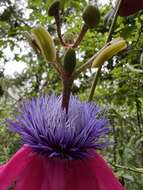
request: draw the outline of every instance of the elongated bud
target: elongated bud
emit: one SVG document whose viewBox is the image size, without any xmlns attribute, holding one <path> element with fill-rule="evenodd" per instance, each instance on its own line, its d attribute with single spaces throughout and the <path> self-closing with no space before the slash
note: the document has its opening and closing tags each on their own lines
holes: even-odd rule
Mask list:
<svg viewBox="0 0 143 190">
<path fill-rule="evenodd" d="M 50 62 L 54 62 L 56 59 L 56 51 L 54 43 L 48 31 L 43 27 L 40 26 L 31 30 L 32 36 L 37 45 L 40 50 L 41 54 L 42 54 L 46 61 Z"/>
<path fill-rule="evenodd" d="M 58 12 L 59 14 L 60 5 L 60 1 L 59 0 L 55 0 L 50 6 L 48 10 L 48 15 L 51 16 L 57 16 Z"/>
<path fill-rule="evenodd" d="M 65 71 L 67 75 L 71 75 L 73 72 L 75 68 L 76 64 L 76 54 L 74 49 L 70 48 L 71 49 L 68 49 L 64 57 L 64 62 L 63 66 Z"/>
<path fill-rule="evenodd" d="M 119 52 L 127 48 L 127 45 L 124 39 L 120 38 L 119 38 L 112 40 L 107 47 L 106 47 L 102 49 L 94 60 L 92 64 L 92 67 L 98 67 L 102 66 L 102 65 L 105 61 L 109 59 L 113 56 L 117 54 Z"/>
<path fill-rule="evenodd" d="M 35 50 L 36 53 L 40 53 L 40 50 L 38 46 L 32 37 L 30 33 L 26 32 L 25 31 L 24 35 L 26 38 L 26 39 L 31 47 Z"/>
<path fill-rule="evenodd" d="M 90 28 L 96 27 L 98 24 L 100 20 L 100 13 L 98 8 L 94 6 L 90 5 L 88 5 L 85 9 L 83 13 L 82 17 L 86 25 Z"/>
</svg>

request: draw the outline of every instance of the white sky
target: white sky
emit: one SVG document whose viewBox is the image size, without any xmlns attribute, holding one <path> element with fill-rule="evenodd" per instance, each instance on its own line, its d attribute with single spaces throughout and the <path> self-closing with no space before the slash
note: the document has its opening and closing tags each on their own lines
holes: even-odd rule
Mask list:
<svg viewBox="0 0 143 190">
<path fill-rule="evenodd" d="M 13 53 L 10 49 L 9 47 L 5 49 L 4 52 L 4 53 L 9 60 L 7 64 L 6 64 L 4 68 L 5 68 L 5 73 L 6 75 L 10 75 L 13 76 L 14 74 L 14 73 L 18 72 L 16 73 L 20 73 L 26 68 L 26 64 L 23 62 L 18 61 L 20 62 L 18 62 L 13 60 L 14 55 L 13 54 Z M 99 0 L 99 2 L 100 2 L 104 5 L 109 3 L 109 0 Z M 17 49 L 15 50 L 17 54 L 21 55 L 21 52 Z M 24 2 L 23 0 L 20 1 Z"/>
</svg>

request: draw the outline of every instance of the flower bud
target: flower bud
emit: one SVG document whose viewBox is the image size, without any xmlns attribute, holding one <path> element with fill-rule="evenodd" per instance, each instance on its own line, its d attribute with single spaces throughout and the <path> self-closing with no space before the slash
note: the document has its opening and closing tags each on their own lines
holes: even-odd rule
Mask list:
<svg viewBox="0 0 143 190">
<path fill-rule="evenodd" d="M 50 6 L 48 10 L 48 15 L 51 16 L 56 16 L 58 14 L 60 7 L 60 1 L 59 0 L 55 0 Z"/>
<path fill-rule="evenodd" d="M 100 13 L 98 8 L 94 6 L 90 5 L 88 5 L 85 9 L 83 13 L 82 17 L 85 23 L 89 28 L 93 28 L 93 27 L 97 26 L 100 20 Z"/>
<path fill-rule="evenodd" d="M 111 57 L 115 55 L 119 52 L 127 48 L 127 45 L 124 39 L 120 38 L 116 38 L 118 39 L 115 39 L 108 43 L 110 44 L 101 49 L 94 60 L 92 64 L 92 67 L 98 67 L 102 66 L 103 63 L 107 60 L 111 58 Z"/>
<path fill-rule="evenodd" d="M 36 53 L 40 53 L 40 50 L 36 43 L 32 37 L 30 33 L 26 32 L 25 31 L 24 36 L 25 36 L 27 41 L 31 47 L 35 50 Z"/>
<path fill-rule="evenodd" d="M 75 68 L 76 64 L 76 54 L 74 49 L 70 48 L 71 49 L 68 49 L 66 53 L 65 53 L 63 66 L 65 71 L 67 75 L 71 75 L 73 72 Z"/>
<path fill-rule="evenodd" d="M 54 43 L 48 31 L 44 28 L 40 26 L 38 27 L 31 30 L 31 31 L 33 39 L 36 43 L 41 53 L 45 59 L 46 61 L 51 62 L 55 61 L 56 59 L 56 51 Z"/>
</svg>

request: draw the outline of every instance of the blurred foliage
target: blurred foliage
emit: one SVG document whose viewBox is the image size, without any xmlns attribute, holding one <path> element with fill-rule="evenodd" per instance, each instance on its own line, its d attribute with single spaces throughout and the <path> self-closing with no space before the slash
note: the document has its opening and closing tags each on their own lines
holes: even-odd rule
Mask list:
<svg viewBox="0 0 143 190">
<path fill-rule="evenodd" d="M 113 146 L 102 152 L 110 163 L 114 165 L 114 168 L 121 181 L 125 186 L 127 190 L 139 190 L 143 189 L 143 175 L 138 172 L 124 169 L 124 166 L 131 168 L 143 168 L 143 79 L 143 73 L 130 70 L 128 64 L 139 70 L 143 71 L 143 62 L 140 58 L 143 51 L 143 10 L 137 13 L 128 17 L 118 17 L 113 37 L 117 37 L 122 36 L 128 41 L 129 45 L 128 50 L 114 57 L 103 67 L 101 77 L 96 90 L 94 98 L 95 102 L 105 108 L 105 113 L 110 120 L 113 130 L 110 138 L 115 141 Z M 1 0 L 0 3 L 0 119 L 1 123 L 0 132 L 0 163 L 2 163 L 10 157 L 10 155 L 16 151 L 20 145 L 19 138 L 14 134 L 9 132 L 4 122 L 5 118 L 11 118 L 18 105 L 21 100 L 44 93 L 50 93 L 54 92 L 59 94 L 62 88 L 61 81 L 52 67 L 46 64 L 43 59 L 38 57 L 30 47 L 25 38 L 24 31 L 30 31 L 31 28 L 38 25 L 42 25 L 46 27 L 53 37 L 55 41 L 57 50 L 58 60 L 61 61 L 65 50 L 59 46 L 57 38 L 55 23 L 53 19 L 48 17 L 47 10 L 52 0 L 31 0 L 23 1 Z M 80 46 L 76 49 L 78 66 L 82 64 L 86 61 L 104 45 L 108 34 L 112 18 L 111 9 L 112 11 L 112 5 L 101 6 L 100 0 L 96 2 L 100 5 L 101 21 L 97 28 L 89 30 L 86 35 Z M 74 1 L 76 0 L 61 0 L 63 9 L 61 14 L 62 28 L 62 33 L 71 32 L 72 38 L 77 36 L 80 31 L 82 25 L 81 12 L 88 2 L 84 0 Z M 86 99 L 89 94 L 92 81 L 96 72 L 90 69 L 85 73 L 81 74 L 74 84 L 73 89 L 73 93 L 79 96 L 82 100 Z M 24 63 L 28 66 L 20 74 L 16 73 L 12 76 L 5 75 L 5 64 L 14 62 L 20 64 Z M 121 168 L 115 165 L 123 166 Z"/>
</svg>

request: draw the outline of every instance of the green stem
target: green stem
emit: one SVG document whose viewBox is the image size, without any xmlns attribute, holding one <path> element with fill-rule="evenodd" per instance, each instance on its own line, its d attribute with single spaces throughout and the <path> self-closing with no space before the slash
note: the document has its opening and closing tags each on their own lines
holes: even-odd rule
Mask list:
<svg viewBox="0 0 143 190">
<path fill-rule="evenodd" d="M 116 164 L 112 164 L 112 166 L 116 168 L 120 168 L 126 170 L 134 172 L 141 174 L 143 174 L 143 168 L 131 168 L 127 166 L 124 166 Z"/>
<path fill-rule="evenodd" d="M 97 71 L 96 75 L 92 84 L 92 85 L 89 97 L 88 96 L 88 101 L 92 101 L 92 100 L 96 86 L 97 86 L 98 79 L 100 75 L 101 67 L 99 67 L 99 69 Z"/>
<path fill-rule="evenodd" d="M 108 37 L 106 41 L 107 44 L 112 38 L 112 35 L 114 31 L 115 26 L 118 15 L 118 13 L 122 0 L 119 0 L 117 3 L 117 5 L 114 15 L 110 28 Z M 102 65 L 98 68 L 98 69 L 94 78 L 92 86 L 90 92 L 89 96 L 88 101 L 92 101 L 95 90 L 99 79 L 101 73 Z"/>
<path fill-rule="evenodd" d="M 60 16 L 58 14 L 56 18 L 55 16 L 55 20 L 57 28 L 57 33 L 60 41 L 63 46 L 67 46 L 66 45 L 63 40 L 61 33 L 61 27 L 60 20 Z"/>
<path fill-rule="evenodd" d="M 118 0 L 116 7 L 116 10 L 115 10 L 113 19 L 109 30 L 109 34 L 106 42 L 107 43 L 112 39 L 112 35 L 114 31 L 115 26 L 118 15 L 119 9 L 122 2 L 122 0 Z"/>
<path fill-rule="evenodd" d="M 88 28 L 84 23 L 83 25 L 79 35 L 76 40 L 73 46 L 72 47 L 72 48 L 76 48 L 80 43 L 88 30 Z"/>
</svg>

